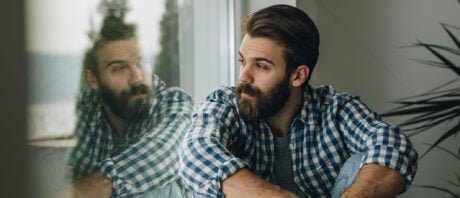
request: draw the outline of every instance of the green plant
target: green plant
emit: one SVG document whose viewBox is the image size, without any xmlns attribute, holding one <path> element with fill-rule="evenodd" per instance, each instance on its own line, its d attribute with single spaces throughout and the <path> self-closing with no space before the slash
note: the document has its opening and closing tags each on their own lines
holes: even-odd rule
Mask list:
<svg viewBox="0 0 460 198">
<path fill-rule="evenodd" d="M 460 58 L 460 41 L 455 35 L 452 30 L 460 31 L 460 28 L 446 24 L 440 24 L 453 42 L 455 47 L 446 46 L 418 41 L 412 47 L 422 47 L 429 51 L 434 56 L 439 60 L 434 61 L 428 60 L 416 60 L 426 65 L 448 69 L 452 71 L 459 78 L 457 78 L 424 93 L 395 101 L 399 106 L 381 115 L 384 116 L 412 116 L 399 124 L 410 136 L 429 131 L 432 128 L 443 125 L 454 125 L 447 130 L 442 132 L 442 134 L 430 147 L 424 154 L 426 154 L 442 142 L 450 138 L 453 138 L 460 133 L 460 87 L 458 86 L 460 81 L 460 65 L 450 59 Z M 457 151 L 457 155 L 460 155 L 460 146 Z"/>
<path fill-rule="evenodd" d="M 423 64 L 450 70 L 457 76 L 457 78 L 421 94 L 395 101 L 399 106 L 381 115 L 386 116 L 410 116 L 399 125 L 411 136 L 430 131 L 430 129 L 440 126 L 448 126 L 446 130 L 442 131 L 440 137 L 431 144 L 428 144 L 429 148 L 424 153 L 422 157 L 435 148 L 448 153 L 456 159 L 460 161 L 460 143 L 455 153 L 439 145 L 448 139 L 456 137 L 460 132 L 460 52 L 460 41 L 454 32 L 460 32 L 460 28 L 447 24 L 440 24 L 453 43 L 453 47 L 418 41 L 411 47 L 422 47 L 432 54 L 438 60 L 415 60 Z M 436 185 L 417 185 L 419 187 L 436 190 L 450 195 L 455 198 L 460 198 L 460 177 L 458 173 L 455 173 L 456 181 L 445 180 L 445 182 L 457 190 L 452 190 L 446 187 L 440 187 Z"/>
<path fill-rule="evenodd" d="M 165 11 L 163 14 L 160 24 L 160 41 L 161 51 L 155 56 L 154 74 L 158 75 L 166 84 L 168 86 L 180 86 L 179 78 L 176 76 L 179 75 L 179 55 L 178 24 L 179 20 L 177 0 L 165 0 Z"/>
</svg>

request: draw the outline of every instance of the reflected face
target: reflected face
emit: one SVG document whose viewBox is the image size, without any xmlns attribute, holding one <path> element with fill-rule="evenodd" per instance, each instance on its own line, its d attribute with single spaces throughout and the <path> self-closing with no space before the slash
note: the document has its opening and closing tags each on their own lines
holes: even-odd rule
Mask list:
<svg viewBox="0 0 460 198">
<path fill-rule="evenodd" d="M 240 69 L 240 80 L 235 89 L 238 108 L 243 119 L 247 121 L 252 121 L 258 119 L 264 119 L 274 115 L 286 104 L 290 94 L 290 81 L 288 75 L 285 75 L 286 64 L 283 55 L 284 47 L 269 39 L 258 37 L 251 37 L 246 34 L 242 42 L 239 53 L 241 66 Z"/>
<path fill-rule="evenodd" d="M 124 119 L 131 120 L 143 115 L 148 108 L 152 95 L 152 91 L 148 81 L 140 64 L 139 50 L 137 45 L 137 41 L 134 37 L 129 39 L 120 40 L 109 42 L 98 51 L 99 63 L 98 67 L 99 71 L 98 84 L 98 89 L 104 104 L 108 106 L 112 112 L 119 117 Z"/>
</svg>

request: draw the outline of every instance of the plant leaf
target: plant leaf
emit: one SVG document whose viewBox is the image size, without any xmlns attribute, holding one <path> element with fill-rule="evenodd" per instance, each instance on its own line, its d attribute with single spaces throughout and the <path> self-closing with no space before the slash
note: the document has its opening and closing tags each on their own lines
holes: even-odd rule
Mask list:
<svg viewBox="0 0 460 198">
<path fill-rule="evenodd" d="M 452 136 L 457 133 L 460 132 L 460 121 L 459 124 L 455 126 L 449 130 L 445 132 L 444 133 L 441 137 L 437 139 L 433 145 L 426 151 L 425 152 L 421 157 L 421 158 L 427 154 L 430 151 L 437 146 L 437 145 L 445 140 L 451 136 Z"/>
<path fill-rule="evenodd" d="M 435 146 L 435 148 L 443 151 L 451 155 L 458 160 L 460 160 L 460 155 L 456 154 L 455 153 L 451 151 L 446 148 L 439 146 Z M 459 182 L 460 184 L 460 178 L 457 173 L 456 175 Z M 433 144 L 429 144 L 425 143 L 424 144 L 429 146 L 433 146 Z"/>
<path fill-rule="evenodd" d="M 460 99 L 455 99 L 455 100 L 433 101 L 405 101 L 397 102 L 395 103 L 402 104 L 402 106 L 396 108 L 389 112 L 382 114 L 382 116 L 392 116 L 411 115 L 423 113 L 431 113 L 429 114 L 440 112 L 446 109 L 456 109 L 460 107 Z"/>
<path fill-rule="evenodd" d="M 436 117 L 435 115 L 433 119 L 430 118 L 432 117 L 420 118 L 417 117 L 399 124 L 400 127 L 405 127 L 403 128 L 407 131 L 412 131 L 427 130 L 442 123 L 447 122 L 456 117 L 458 115 L 447 115 L 449 116 L 441 117 Z M 425 123 L 421 126 L 419 126 L 411 128 L 407 128 L 407 126 L 409 126 L 418 124 L 421 123 Z"/>
<path fill-rule="evenodd" d="M 411 59 L 412 60 L 413 60 L 422 64 L 431 66 L 440 68 L 444 69 L 448 69 L 450 68 L 443 63 L 435 61 L 427 60 Z"/>
<path fill-rule="evenodd" d="M 451 108 L 447 107 L 434 106 L 432 111 L 429 111 L 411 118 L 408 120 L 401 123 L 401 124 L 406 126 L 426 122 L 434 122 L 437 120 L 443 120 L 447 121 L 458 116 L 460 116 L 459 111 L 460 113 L 460 106 L 455 107 L 455 106 L 449 107 Z"/>
<path fill-rule="evenodd" d="M 459 184 L 451 181 L 447 180 L 444 179 L 445 182 L 452 185 L 460 188 L 460 182 Z"/>
<path fill-rule="evenodd" d="M 417 185 L 417 187 L 426 188 L 432 189 L 447 193 L 451 195 L 456 198 L 460 198 L 460 197 L 453 192 L 445 188 L 437 187 L 438 186 L 424 185 Z"/>
<path fill-rule="evenodd" d="M 418 42 L 413 45 L 413 47 L 419 47 L 417 46 L 425 47 L 429 47 L 433 49 L 437 49 L 454 54 L 459 56 L 460 54 L 460 50 L 445 46 L 436 44 L 426 43 Z"/>
<path fill-rule="evenodd" d="M 402 108 L 399 110 L 397 110 L 390 112 L 382 114 L 382 116 L 397 116 L 406 115 L 417 114 L 427 112 L 431 112 L 437 109 L 430 106 L 421 106 L 423 107 L 406 108 Z"/>
<path fill-rule="evenodd" d="M 458 49 L 459 48 L 460 50 L 460 42 L 458 40 L 447 27 L 445 24 L 441 24 L 443 28 L 449 36 L 454 42 Z"/>
<path fill-rule="evenodd" d="M 420 42 L 417 44 L 420 45 L 424 47 L 428 50 L 435 56 L 443 62 L 453 71 L 459 76 L 460 76 L 460 68 L 459 68 L 455 65 L 448 59 L 444 56 L 435 50 L 430 46 L 424 43 Z"/>
<path fill-rule="evenodd" d="M 445 100 L 442 98 L 447 97 L 447 98 L 454 97 L 459 97 L 459 101 L 460 99 L 460 88 L 455 88 L 453 89 L 436 91 L 434 90 L 417 95 L 397 100 L 393 103 L 405 104 L 403 103 L 418 103 L 426 101 L 437 100 Z"/>
</svg>

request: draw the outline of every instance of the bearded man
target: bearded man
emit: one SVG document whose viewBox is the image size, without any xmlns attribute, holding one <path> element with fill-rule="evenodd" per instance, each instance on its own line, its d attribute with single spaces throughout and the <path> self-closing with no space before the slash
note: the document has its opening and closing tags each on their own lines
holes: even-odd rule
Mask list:
<svg viewBox="0 0 460 198">
<path fill-rule="evenodd" d="M 393 197 L 401 193 L 410 186 L 416 171 L 417 153 L 408 138 L 395 127 L 383 121 L 355 96 L 338 92 L 330 86 L 312 87 L 308 82 L 318 58 L 319 50 L 319 33 L 312 20 L 300 9 L 286 5 L 274 5 L 251 14 L 245 20 L 243 26 L 246 32 L 239 50 L 241 64 L 239 82 L 236 87 L 226 87 L 218 89 L 209 95 L 198 111 L 194 114 L 191 126 L 186 135 L 182 146 L 180 171 L 186 186 L 197 197 L 374 197 Z"/>
<path fill-rule="evenodd" d="M 86 53 L 84 63 L 84 78 L 90 89 L 83 91 L 79 97 L 77 106 L 78 118 L 75 135 L 78 139 L 77 144 L 73 150 L 70 158 L 70 162 L 73 184 L 73 197 L 184 197 L 185 193 L 181 180 L 177 173 L 178 165 L 179 147 L 190 121 L 193 105 L 191 97 L 179 88 L 166 88 L 165 84 L 156 76 L 150 81 L 143 70 L 137 38 L 134 25 L 125 24 L 122 17 L 112 13 L 105 17 L 100 33 L 90 49 Z"/>
</svg>

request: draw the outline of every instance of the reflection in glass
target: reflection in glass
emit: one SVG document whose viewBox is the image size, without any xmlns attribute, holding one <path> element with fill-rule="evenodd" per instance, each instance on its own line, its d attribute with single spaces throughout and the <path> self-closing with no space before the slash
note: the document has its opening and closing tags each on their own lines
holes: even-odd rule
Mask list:
<svg viewBox="0 0 460 198">
<path fill-rule="evenodd" d="M 30 44 L 29 66 L 31 77 L 30 123 L 29 135 L 31 146 L 43 149 L 31 154 L 32 161 L 42 162 L 33 166 L 32 185 L 34 194 L 56 196 L 70 196 L 71 194 L 86 197 L 89 193 L 98 197 L 107 192 L 103 190 L 108 185 L 100 185 L 95 180 L 99 178 L 109 180 L 108 192 L 117 197 L 122 195 L 135 196 L 160 189 L 166 189 L 170 183 L 178 183 L 177 166 L 177 150 L 191 114 L 192 106 L 191 97 L 183 91 L 177 88 L 167 89 L 165 85 L 157 76 L 150 74 L 155 56 L 149 43 L 147 46 L 141 28 L 137 29 L 125 24 L 126 0 L 114 1 L 103 0 L 98 8 L 104 17 L 102 24 L 98 26 L 93 17 L 90 24 L 91 30 L 88 35 L 92 42 L 86 46 L 95 45 L 86 54 L 72 53 L 73 59 L 63 55 L 59 52 L 52 54 L 34 52 L 32 38 Z M 172 77 L 171 71 L 178 73 L 177 49 L 178 41 L 176 37 L 171 41 L 162 41 L 163 51 L 155 57 L 160 59 L 170 53 L 174 54 L 160 62 L 164 67 L 159 67 L 154 70 Z M 173 10 L 163 16 L 162 28 L 174 32 L 176 36 L 162 33 L 162 38 L 171 39 L 167 36 L 177 37 L 177 11 Z M 48 94 L 56 89 L 48 86 L 40 87 L 45 71 L 54 71 L 49 84 L 57 84 L 62 81 L 67 87 L 57 89 L 56 94 Z M 60 100 L 64 101 L 67 108 L 66 115 L 62 114 L 63 110 L 62 106 L 51 108 Z M 167 0 L 166 9 L 178 9 L 174 0 Z M 167 191 L 183 194 L 178 184 Z M 70 163 L 70 171 L 65 164 L 71 150 Z M 81 74 L 81 65 L 87 66 L 93 64 L 96 68 L 87 67 Z M 49 104 L 45 108 L 34 110 L 42 103 Z M 58 142 L 63 144 L 61 149 L 53 148 Z M 94 195 L 88 185 L 95 184 Z M 75 101 L 77 101 L 77 118 L 74 112 Z M 47 139 L 50 145 L 43 145 L 43 139 Z M 73 188 L 69 188 L 70 182 L 68 175 L 73 182 Z M 49 121 L 44 120 L 41 116 L 50 116 Z M 51 130 L 51 123 L 55 123 L 56 129 Z M 63 90 L 68 90 L 66 94 L 58 94 Z M 69 136 L 73 136 L 76 141 L 72 142 Z M 168 23 L 173 23 L 171 28 L 167 28 Z M 149 86 L 151 77 L 153 88 Z M 55 108 L 55 113 L 48 111 Z M 48 157 L 49 161 L 41 160 Z M 169 72 L 160 72 L 164 69 Z M 30 7 L 34 2 L 29 2 Z M 76 133 L 72 134 L 75 127 Z M 67 141 L 56 141 L 60 139 Z"/>
<path fill-rule="evenodd" d="M 29 125 L 28 144 L 31 149 L 30 156 L 30 181 L 32 197 L 46 197 L 50 194 L 61 190 L 69 184 L 70 175 L 67 162 L 72 149 L 76 144 L 74 131 L 76 122 L 76 104 L 79 92 L 88 88 L 81 75 L 85 50 L 92 45 L 87 35 L 91 28 L 98 30 L 103 19 L 99 7 L 100 1 L 88 0 L 71 1 L 49 0 L 26 0 L 26 9 L 29 92 L 28 118 Z M 234 78 L 234 63 L 235 57 L 231 55 L 235 51 L 231 44 L 235 41 L 231 32 L 232 19 L 229 14 L 232 1 L 228 0 L 221 1 L 209 0 L 192 1 L 184 0 L 170 0 L 138 1 L 125 1 L 129 8 L 125 17 L 127 23 L 134 23 L 137 27 L 138 42 L 145 74 L 150 76 L 155 73 L 170 87 L 178 85 L 192 95 L 197 103 L 218 86 L 231 84 Z"/>
</svg>

